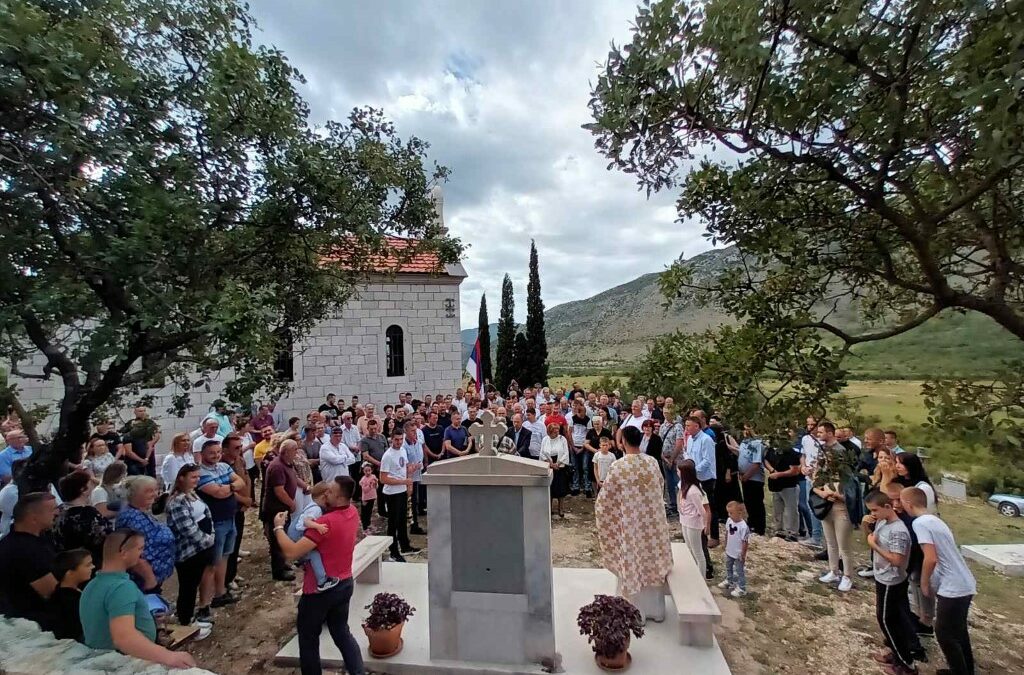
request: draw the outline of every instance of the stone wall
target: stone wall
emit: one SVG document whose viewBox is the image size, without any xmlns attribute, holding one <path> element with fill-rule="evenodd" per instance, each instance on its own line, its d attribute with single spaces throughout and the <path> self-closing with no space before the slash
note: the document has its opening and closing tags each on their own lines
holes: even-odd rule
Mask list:
<svg viewBox="0 0 1024 675">
<path fill-rule="evenodd" d="M 349 402 L 354 393 L 362 403 L 395 403 L 398 391 L 410 391 L 417 395 L 452 392 L 462 376 L 459 295 L 460 276 L 399 275 L 367 284 L 337 315 L 325 318 L 294 350 L 294 390 L 280 402 L 286 417 L 302 416 L 321 405 L 327 392 L 334 392 Z M 213 380 L 209 391 L 191 392 L 192 410 L 183 419 L 166 414 L 176 388 L 149 389 L 142 392 L 155 397 L 152 413 L 164 432 L 157 452 L 166 452 L 171 436 L 180 431 L 193 431 L 214 400 L 221 397 L 223 383 L 231 379 L 232 371 L 220 371 Z M 48 381 L 14 378 L 26 407 L 42 404 L 55 408 L 63 389 L 59 376 Z M 400 377 L 387 377 L 384 332 L 392 323 L 403 327 L 406 373 Z M 44 359 L 38 354 L 32 362 L 21 366 L 26 372 L 41 372 Z M 40 433 L 49 434 L 55 423 L 54 415 L 40 425 Z M 453 313 L 445 308 L 446 299 L 454 303 Z M 124 410 L 121 417 L 128 420 L 132 411 Z"/>
<path fill-rule="evenodd" d="M 35 622 L 22 619 L 9 619 L 0 615 L 0 672 L 4 675 L 193 675 L 214 675 L 209 671 L 197 668 L 182 670 L 173 670 L 113 651 L 91 649 L 73 640 L 58 640 L 49 632 L 42 631 Z"/>
</svg>

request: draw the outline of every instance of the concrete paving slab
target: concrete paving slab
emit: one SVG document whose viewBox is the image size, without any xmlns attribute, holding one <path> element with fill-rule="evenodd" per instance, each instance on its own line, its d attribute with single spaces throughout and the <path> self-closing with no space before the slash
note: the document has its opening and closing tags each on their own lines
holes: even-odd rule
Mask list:
<svg viewBox="0 0 1024 675">
<path fill-rule="evenodd" d="M 964 557 L 991 567 L 1000 572 L 1009 576 L 1024 576 L 1024 544 L 1006 544 L 1002 545 L 964 545 L 960 547 Z"/>
<path fill-rule="evenodd" d="M 350 629 L 363 649 L 366 667 L 376 672 L 398 675 L 418 675 L 428 673 L 435 675 L 539 675 L 545 672 L 540 666 L 529 668 L 496 664 L 440 661 L 430 660 L 428 637 L 428 599 L 427 564 L 384 562 L 380 584 L 356 584 L 351 606 Z M 592 649 L 576 628 L 576 616 L 580 607 L 591 602 L 595 593 L 615 594 L 615 577 L 604 569 L 554 568 L 554 577 L 556 646 L 562 657 L 563 672 L 572 675 L 597 675 L 604 672 L 595 663 Z M 727 675 L 731 674 L 717 641 L 709 648 L 688 647 L 679 644 L 679 632 L 672 600 L 669 595 L 666 621 L 659 624 L 648 621 L 644 638 L 633 641 L 630 650 L 633 659 L 631 673 L 655 673 L 675 671 L 684 663 L 686 671 L 706 675 Z M 370 603 L 374 594 L 384 590 L 401 595 L 418 610 L 403 631 L 404 646 L 401 653 L 389 659 L 378 660 L 368 656 L 366 637 L 361 627 L 365 612 L 364 607 Z M 321 653 L 324 668 L 342 668 L 343 662 L 329 635 L 325 631 L 321 637 Z M 294 637 L 276 655 L 275 664 L 294 668 L 298 664 L 298 642 Z M 497 642 L 503 638 L 500 633 L 489 637 Z"/>
</svg>

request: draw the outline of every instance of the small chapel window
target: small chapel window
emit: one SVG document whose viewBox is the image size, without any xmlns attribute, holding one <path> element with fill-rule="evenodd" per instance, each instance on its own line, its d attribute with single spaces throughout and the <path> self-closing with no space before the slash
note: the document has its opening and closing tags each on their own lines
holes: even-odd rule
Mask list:
<svg viewBox="0 0 1024 675">
<path fill-rule="evenodd" d="M 274 331 L 277 342 L 274 358 L 274 368 L 276 379 L 281 382 L 290 382 L 294 381 L 294 343 L 291 331 L 287 327 Z"/>
<path fill-rule="evenodd" d="M 387 377 L 394 377 L 405 375 L 404 360 L 404 344 L 403 331 L 401 327 L 397 325 L 391 325 L 386 330 L 385 337 L 387 372 Z"/>
</svg>

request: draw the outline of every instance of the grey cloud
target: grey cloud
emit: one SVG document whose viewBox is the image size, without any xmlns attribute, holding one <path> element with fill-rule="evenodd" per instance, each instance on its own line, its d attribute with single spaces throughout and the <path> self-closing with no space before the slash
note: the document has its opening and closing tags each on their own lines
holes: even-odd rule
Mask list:
<svg viewBox="0 0 1024 675">
<path fill-rule="evenodd" d="M 545 304 L 549 307 L 593 294 L 651 271 L 660 271 L 684 250 L 690 255 L 709 248 L 697 223 L 675 224 L 674 194 L 661 194 L 648 201 L 629 176 L 605 169 L 606 161 L 594 151 L 592 137 L 579 126 L 588 121 L 589 88 L 612 40 L 626 39 L 636 6 L 616 0 L 492 2 L 455 1 L 424 3 L 411 0 L 366 3 L 325 0 L 252 0 L 251 7 L 261 29 L 256 39 L 280 47 L 310 82 L 304 89 L 315 121 L 343 117 L 356 105 L 382 106 L 404 136 L 416 135 L 432 143 L 431 157 L 453 170 L 445 192 L 446 221 L 453 233 L 470 245 L 464 262 L 470 277 L 462 284 L 462 326 L 475 326 L 480 293 L 489 294 L 493 321 L 497 319 L 502 276 L 509 272 L 516 290 L 517 321 L 525 320 L 525 293 L 530 238 L 537 240 Z"/>
</svg>

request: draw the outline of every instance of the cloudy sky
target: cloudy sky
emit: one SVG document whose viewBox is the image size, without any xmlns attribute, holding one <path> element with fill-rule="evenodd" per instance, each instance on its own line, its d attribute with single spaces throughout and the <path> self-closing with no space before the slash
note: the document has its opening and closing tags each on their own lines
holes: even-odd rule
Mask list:
<svg viewBox="0 0 1024 675">
<path fill-rule="evenodd" d="M 309 80 L 304 91 L 316 120 L 343 119 L 354 105 L 382 107 L 403 136 L 416 135 L 432 143 L 431 158 L 453 170 L 445 189 L 445 220 L 451 231 L 469 245 L 464 263 L 470 277 L 462 285 L 462 327 L 475 326 L 481 293 L 487 293 L 491 320 L 497 321 L 502 276 L 509 272 L 516 289 L 516 321 L 524 321 L 530 238 L 537 242 L 545 307 L 592 295 L 651 271 L 660 271 L 684 250 L 687 257 L 709 248 L 697 226 L 676 224 L 672 194 L 662 194 L 648 200 L 627 175 L 605 169 L 607 162 L 594 150 L 592 136 L 579 126 L 590 121 L 587 105 L 590 89 L 612 41 L 626 41 L 636 5 L 622 0 L 412 1 L 250 0 L 260 28 L 258 39 L 281 48 Z"/>
</svg>

